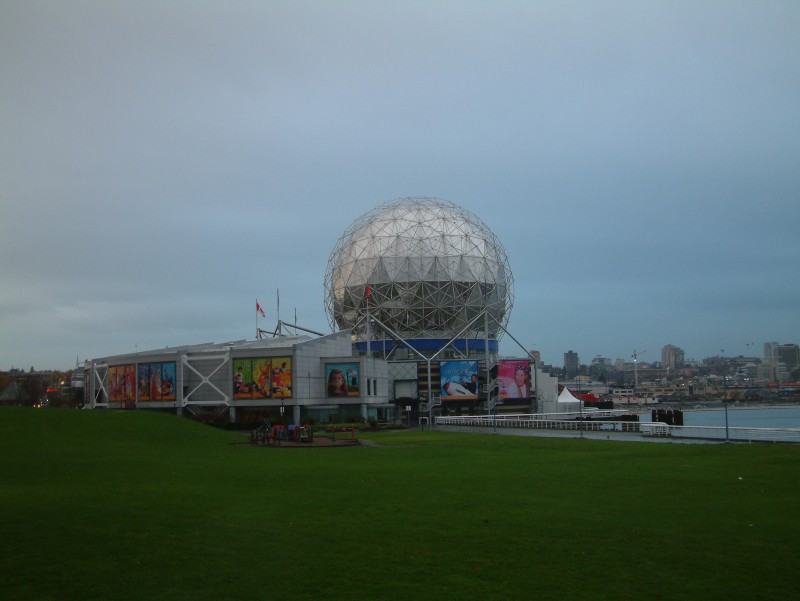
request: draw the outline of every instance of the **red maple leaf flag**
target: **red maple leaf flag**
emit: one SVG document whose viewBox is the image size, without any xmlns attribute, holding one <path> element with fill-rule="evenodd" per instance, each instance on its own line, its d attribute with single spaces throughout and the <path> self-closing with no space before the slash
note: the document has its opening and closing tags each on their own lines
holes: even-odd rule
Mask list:
<svg viewBox="0 0 800 601">
<path fill-rule="evenodd" d="M 371 294 L 371 285 L 369 284 L 367 284 L 365 291 L 365 298 L 370 298 Z"/>
<path fill-rule="evenodd" d="M 256 301 L 256 311 L 261 314 L 262 317 L 265 317 L 265 313 L 260 305 L 258 301 Z"/>
</svg>

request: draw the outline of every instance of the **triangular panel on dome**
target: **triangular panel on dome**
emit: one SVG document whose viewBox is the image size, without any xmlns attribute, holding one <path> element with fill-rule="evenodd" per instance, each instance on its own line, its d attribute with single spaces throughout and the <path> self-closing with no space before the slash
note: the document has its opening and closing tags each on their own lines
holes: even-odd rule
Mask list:
<svg viewBox="0 0 800 601">
<path fill-rule="evenodd" d="M 404 281 L 408 279 L 406 276 L 406 271 L 408 271 L 408 259 L 401 256 L 394 256 L 384 258 L 384 263 L 386 266 L 386 270 L 389 275 L 389 281 L 394 282 L 399 280 Z"/>
<path fill-rule="evenodd" d="M 407 282 L 417 279 L 411 277 L 411 260 L 406 256 L 402 256 L 398 258 L 398 267 L 393 277 L 394 281 Z"/>
<path fill-rule="evenodd" d="M 464 273 L 469 275 L 470 281 L 483 281 L 483 273 L 482 260 L 474 256 L 470 255 L 462 257 L 462 269 Z"/>
<path fill-rule="evenodd" d="M 438 279 L 442 281 L 447 280 L 452 280 L 455 275 L 455 270 L 453 267 L 453 259 L 451 255 L 442 255 L 437 258 L 437 265 Z"/>
<path fill-rule="evenodd" d="M 427 229 L 424 224 L 416 223 L 410 225 L 403 234 L 415 240 L 420 241 L 424 241 L 429 235 Z"/>
<path fill-rule="evenodd" d="M 439 306 L 452 306 L 456 303 L 457 297 L 455 286 L 451 280 L 447 282 L 443 283 L 440 289 L 440 293 L 438 296 Z"/>
<path fill-rule="evenodd" d="M 425 256 L 423 257 L 419 257 L 419 279 L 423 281 L 430 279 L 429 275 L 435 268 L 435 262 L 433 256 Z"/>
<path fill-rule="evenodd" d="M 419 242 L 420 253 L 426 256 L 438 256 L 441 254 L 439 242 L 439 236 L 435 235 L 429 235 Z"/>
<path fill-rule="evenodd" d="M 395 238 L 392 236 L 386 234 L 383 234 L 372 237 L 372 253 L 380 257 L 385 255 L 391 251 Z"/>
<path fill-rule="evenodd" d="M 343 307 L 359 307 L 363 296 L 363 291 L 360 287 L 355 287 L 351 286 L 345 290 L 345 294 L 343 300 Z"/>
<path fill-rule="evenodd" d="M 484 303 L 485 297 L 481 285 L 472 285 L 469 290 L 468 294 L 468 298 L 467 302 L 472 306 L 480 306 Z"/>
<path fill-rule="evenodd" d="M 401 240 L 396 236 L 385 237 L 383 246 L 379 255 L 384 258 L 395 258 L 403 256 L 401 248 Z"/>
<path fill-rule="evenodd" d="M 417 241 L 411 236 L 404 235 L 397 238 L 397 256 L 406 258 L 414 256 L 418 254 L 416 251 L 417 247 Z"/>
<path fill-rule="evenodd" d="M 464 254 L 465 250 L 465 246 L 463 238 L 459 233 L 450 233 L 447 237 L 449 248 L 449 253 L 453 255 L 460 255 Z"/>
<path fill-rule="evenodd" d="M 381 283 L 389 281 L 389 269 L 387 269 L 385 257 L 377 260 L 374 268 L 367 278 L 366 283 Z"/>
<path fill-rule="evenodd" d="M 456 272 L 456 279 L 462 282 L 474 280 L 474 275 L 471 268 L 469 257 L 461 256 L 457 257 L 457 264 L 454 269 Z"/>
<path fill-rule="evenodd" d="M 360 261 L 355 264 L 351 277 L 349 281 L 349 285 L 357 286 L 359 285 L 366 286 L 367 283 L 375 269 L 379 259 L 366 259 Z"/>
<path fill-rule="evenodd" d="M 372 251 L 371 238 L 366 239 L 359 239 L 352 242 L 351 249 L 351 255 L 353 259 L 359 260 L 365 257 L 370 258 L 373 256 Z"/>
<path fill-rule="evenodd" d="M 440 261 L 439 257 L 431 257 L 427 264 L 429 268 L 425 271 L 424 278 L 425 281 L 439 281 L 443 279 L 440 275 L 441 268 L 440 267 Z"/>
<path fill-rule="evenodd" d="M 424 270 L 424 259 L 419 256 L 413 256 L 408 258 L 408 267 L 407 274 L 409 282 L 418 282 L 423 278 Z"/>
</svg>

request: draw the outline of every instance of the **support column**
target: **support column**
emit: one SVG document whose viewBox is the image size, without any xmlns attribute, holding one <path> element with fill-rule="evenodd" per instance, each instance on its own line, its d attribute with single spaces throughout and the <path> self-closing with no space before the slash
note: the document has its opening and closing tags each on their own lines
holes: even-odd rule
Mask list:
<svg viewBox="0 0 800 601">
<path fill-rule="evenodd" d="M 232 406 L 229 406 L 229 423 L 235 423 L 236 421 L 236 407 Z"/>
<path fill-rule="evenodd" d="M 301 415 L 300 406 L 296 404 L 295 404 L 292 409 L 293 415 L 293 423 L 299 425 L 300 425 Z"/>
<path fill-rule="evenodd" d="M 96 378 L 94 361 L 92 361 L 89 368 L 88 374 L 84 370 L 84 387 L 88 384 L 89 396 L 88 401 L 91 409 L 95 409 L 96 403 L 96 387 L 95 378 Z M 88 378 L 89 382 L 87 384 L 86 379 Z"/>
<path fill-rule="evenodd" d="M 361 409 L 361 413 L 362 421 L 366 422 L 368 417 L 367 410 L 367 405 L 366 403 L 362 403 L 360 407 Z"/>
</svg>

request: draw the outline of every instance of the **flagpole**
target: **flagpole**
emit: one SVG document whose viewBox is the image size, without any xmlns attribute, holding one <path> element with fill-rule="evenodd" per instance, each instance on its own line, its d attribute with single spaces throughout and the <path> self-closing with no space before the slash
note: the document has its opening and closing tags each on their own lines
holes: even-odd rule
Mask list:
<svg viewBox="0 0 800 601">
<path fill-rule="evenodd" d="M 277 299 L 277 311 L 278 329 L 279 335 L 282 335 L 282 333 L 280 321 L 280 298 L 279 289 L 276 289 Z"/>
<path fill-rule="evenodd" d="M 259 312 L 262 316 L 266 317 L 266 316 L 258 301 L 258 299 L 256 299 L 256 307 L 255 305 L 256 313 L 256 340 L 260 340 L 260 331 L 258 325 L 258 316 Z"/>
</svg>

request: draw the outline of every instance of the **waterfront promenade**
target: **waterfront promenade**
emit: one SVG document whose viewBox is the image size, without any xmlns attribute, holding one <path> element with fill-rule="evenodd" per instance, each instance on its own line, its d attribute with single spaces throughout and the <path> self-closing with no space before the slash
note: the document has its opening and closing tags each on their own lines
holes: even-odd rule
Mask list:
<svg viewBox="0 0 800 601">
<path fill-rule="evenodd" d="M 783 407 L 750 408 L 695 410 L 683 412 L 683 425 L 671 425 L 652 421 L 650 411 L 614 411 L 548 415 L 542 414 L 479 416 L 441 416 L 434 419 L 437 430 L 510 435 L 579 438 L 625 441 L 693 443 L 746 442 L 779 442 L 800 443 L 800 406 Z M 638 421 L 620 421 L 620 417 L 636 415 Z"/>
</svg>

